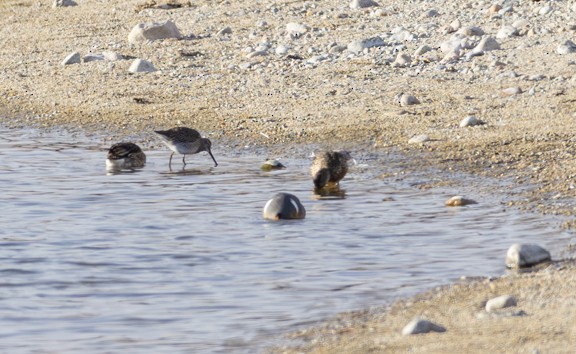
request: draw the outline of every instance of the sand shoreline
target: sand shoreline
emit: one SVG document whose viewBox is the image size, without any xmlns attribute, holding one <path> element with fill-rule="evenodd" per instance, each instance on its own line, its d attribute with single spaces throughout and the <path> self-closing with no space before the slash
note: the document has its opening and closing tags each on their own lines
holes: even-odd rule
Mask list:
<svg viewBox="0 0 576 354">
<path fill-rule="evenodd" d="M 281 1 L 263 5 L 259 2 L 200 2 L 169 10 L 143 6 L 141 0 L 79 1 L 75 7 L 51 8 L 52 1 L 9 0 L 0 7 L 3 49 L 0 55 L 0 104 L 3 122 L 9 126 L 68 127 L 96 134 L 109 133 L 110 140 L 131 139 L 153 148 L 161 144 L 148 139 L 142 132 L 179 125 L 194 127 L 215 140 L 281 151 L 282 147 L 308 143 L 326 147 L 358 146 L 381 151 L 398 151 L 409 158 L 403 167 L 407 173 L 432 168 L 442 173 L 459 172 L 511 180 L 525 188 L 511 199 L 508 206 L 550 214 L 566 215 L 570 221 L 576 213 L 576 142 L 573 137 L 576 126 L 576 77 L 574 73 L 576 54 L 558 55 L 557 46 L 574 36 L 574 7 L 554 1 L 549 12 L 538 2 L 516 2 L 510 11 L 490 13 L 491 4 L 432 1 L 422 5 L 410 2 L 392 4 L 386 1 L 377 9 L 351 9 L 345 1 Z M 317 340 L 304 350 L 320 353 L 345 352 L 504 352 L 567 352 L 576 339 L 576 331 L 567 321 L 575 316 L 572 295 L 576 289 L 576 270 L 571 262 L 558 262 L 539 272 L 459 284 L 399 302 L 383 315 L 365 317 L 336 328 L 328 326 L 301 334 Z M 513 37 L 498 38 L 502 49 L 469 59 L 446 60 L 439 48 L 451 35 L 442 28 L 456 19 L 464 26 L 477 26 L 494 38 L 504 25 L 523 20 L 529 25 Z M 134 24 L 173 20 L 186 37 L 141 44 L 128 44 L 127 37 Z M 133 60 L 83 62 L 64 66 L 60 62 L 75 50 L 83 56 L 112 50 L 126 57 L 152 60 L 158 72 L 131 75 L 127 70 Z M 484 301 L 502 294 L 514 294 L 526 316 L 478 319 Z M 415 314 L 447 325 L 448 332 L 406 338 L 398 333 Z M 387 45 L 354 54 L 345 48 L 349 42 L 381 35 Z M 306 23 L 307 33 L 295 36 L 285 32 L 287 23 Z M 421 104 L 401 106 L 395 97 L 402 92 L 416 96 Z M 461 120 L 472 114 L 486 124 L 465 128 L 458 127 Z M 405 66 L 395 66 L 398 52 L 409 53 L 413 62 Z M 427 42 L 432 48 L 428 55 L 417 58 L 414 51 Z M 409 139 L 425 133 L 431 139 L 421 144 L 409 144 Z M 401 26 L 408 33 L 405 41 L 394 39 Z M 277 55 L 277 48 L 285 44 L 292 56 Z M 452 182 L 433 180 L 424 189 Z M 510 95 L 502 90 L 518 87 L 522 93 Z M 216 35 L 224 27 L 231 26 L 231 35 Z M 464 40 L 477 41 L 480 37 L 469 36 Z M 330 337 L 324 344 L 317 338 Z"/>
</svg>

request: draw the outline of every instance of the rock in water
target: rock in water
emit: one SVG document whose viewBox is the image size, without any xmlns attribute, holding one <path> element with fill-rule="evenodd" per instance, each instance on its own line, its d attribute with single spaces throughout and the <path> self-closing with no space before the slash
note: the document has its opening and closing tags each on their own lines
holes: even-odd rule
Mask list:
<svg viewBox="0 0 576 354">
<path fill-rule="evenodd" d="M 517 243 L 512 245 L 508 250 L 506 258 L 506 266 L 510 268 L 517 268 L 530 267 L 541 263 L 546 262 L 551 260 L 551 256 L 549 252 L 543 248 L 538 245 L 534 244 L 521 244 Z"/>
<path fill-rule="evenodd" d="M 288 193 L 278 193 L 266 203 L 263 209 L 263 218 L 270 220 L 293 219 L 304 219 L 306 214 L 305 208 L 304 207 L 296 196 Z"/>
</svg>

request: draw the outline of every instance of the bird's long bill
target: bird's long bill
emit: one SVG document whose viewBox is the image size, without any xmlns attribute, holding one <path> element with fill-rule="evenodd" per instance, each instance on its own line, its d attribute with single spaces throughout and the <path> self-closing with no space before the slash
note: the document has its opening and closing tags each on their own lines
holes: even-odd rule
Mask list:
<svg viewBox="0 0 576 354">
<path fill-rule="evenodd" d="M 215 163 L 215 166 L 213 167 L 217 167 L 218 165 L 218 164 L 213 155 L 210 149 L 207 150 L 211 157 Z"/>
</svg>

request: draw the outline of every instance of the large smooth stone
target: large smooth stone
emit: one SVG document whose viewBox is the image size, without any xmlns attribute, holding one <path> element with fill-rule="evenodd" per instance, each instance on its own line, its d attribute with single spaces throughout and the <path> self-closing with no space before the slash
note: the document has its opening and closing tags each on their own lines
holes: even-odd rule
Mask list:
<svg viewBox="0 0 576 354">
<path fill-rule="evenodd" d="M 512 245 L 507 251 L 506 260 L 506 266 L 510 268 L 517 268 L 530 267 L 551 260 L 551 255 L 547 250 L 536 244 L 521 244 L 517 243 Z"/>
<path fill-rule="evenodd" d="M 135 25 L 128 36 L 128 41 L 133 44 L 162 39 L 173 38 L 181 38 L 182 36 L 180 32 L 174 23 L 169 20 L 161 23 L 143 23 Z"/>
</svg>

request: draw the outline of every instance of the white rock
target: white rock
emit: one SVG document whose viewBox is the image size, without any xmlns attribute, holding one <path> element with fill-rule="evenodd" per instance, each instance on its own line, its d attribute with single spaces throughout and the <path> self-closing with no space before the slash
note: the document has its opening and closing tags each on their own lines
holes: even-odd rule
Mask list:
<svg viewBox="0 0 576 354">
<path fill-rule="evenodd" d="M 225 35 L 232 34 L 232 30 L 231 27 L 228 26 L 221 29 L 217 32 L 217 36 L 221 36 L 220 37 Z"/>
<path fill-rule="evenodd" d="M 397 101 L 402 107 L 411 105 L 420 104 L 420 102 L 415 96 L 406 94 L 399 94 L 395 96 Z"/>
<path fill-rule="evenodd" d="M 268 55 L 268 52 L 265 50 L 258 50 L 251 52 L 246 55 L 246 58 L 252 58 L 258 56 L 264 56 Z"/>
<path fill-rule="evenodd" d="M 385 44 L 382 38 L 380 37 L 373 37 L 371 38 L 366 39 L 359 41 L 354 41 L 349 43 L 347 47 L 347 49 L 351 52 L 355 53 L 359 53 L 363 51 L 365 49 L 373 47 L 384 46 Z"/>
<path fill-rule="evenodd" d="M 291 22 L 286 25 L 286 30 L 289 34 L 294 35 L 300 35 L 305 33 L 309 31 L 309 27 L 303 24 L 299 23 Z"/>
<path fill-rule="evenodd" d="M 421 56 L 426 53 L 432 50 L 433 49 L 429 46 L 425 44 L 416 49 L 415 53 L 414 51 L 414 56 L 417 57 Z"/>
<path fill-rule="evenodd" d="M 182 36 L 176 25 L 170 20 L 160 23 L 143 23 L 135 25 L 128 36 L 128 41 L 132 44 L 140 43 L 144 42 L 170 38 L 181 38 Z"/>
<path fill-rule="evenodd" d="M 484 35 L 484 31 L 479 27 L 475 26 L 466 26 L 468 27 L 464 27 L 458 30 L 457 33 L 460 34 L 470 37 L 471 36 L 480 36 Z"/>
<path fill-rule="evenodd" d="M 480 52 L 484 52 L 496 50 L 500 49 L 500 44 L 492 37 L 484 37 L 478 44 L 477 46 L 472 49 L 472 51 L 477 53 Z"/>
<path fill-rule="evenodd" d="M 130 66 L 128 70 L 128 71 L 132 73 L 145 72 L 152 72 L 156 71 L 155 67 L 154 66 L 150 61 L 139 59 L 135 59 Z"/>
<path fill-rule="evenodd" d="M 432 9 L 424 12 L 421 16 L 421 18 L 429 18 L 438 17 L 440 15 L 437 10 Z"/>
<path fill-rule="evenodd" d="M 543 248 L 538 245 L 534 244 L 514 244 L 508 249 L 506 257 L 506 266 L 510 268 L 515 268 L 528 267 L 544 262 L 551 260 L 551 256 L 549 252 Z"/>
<path fill-rule="evenodd" d="M 449 207 L 460 206 L 464 206 L 472 204 L 476 204 L 478 203 L 474 200 L 470 199 L 463 196 L 454 196 L 449 198 L 449 199 L 445 201 L 445 206 L 451 206 Z"/>
<path fill-rule="evenodd" d="M 372 0 L 354 0 L 349 4 L 350 8 L 355 9 L 365 8 L 379 6 L 379 4 Z"/>
<path fill-rule="evenodd" d="M 442 30 L 445 34 L 453 33 L 457 31 L 461 28 L 461 22 L 457 19 L 453 21 L 448 25 L 445 25 Z"/>
<path fill-rule="evenodd" d="M 520 87 L 510 87 L 508 88 L 504 89 L 503 88 L 502 93 L 507 96 L 512 96 L 517 95 L 522 93 L 522 91 Z"/>
<path fill-rule="evenodd" d="M 462 120 L 459 124 L 460 127 L 464 127 L 475 126 L 483 123 L 474 116 L 468 116 L 463 119 Z"/>
<path fill-rule="evenodd" d="M 496 35 L 496 38 L 503 39 L 501 38 L 506 38 L 519 35 L 518 34 L 518 29 L 515 27 L 510 25 L 506 25 L 499 29 L 499 30 Z"/>
<path fill-rule="evenodd" d="M 486 304 L 485 308 L 487 312 L 492 312 L 499 309 L 516 306 L 518 304 L 517 303 L 516 299 L 512 296 L 508 295 L 503 295 L 489 300 Z"/>
<path fill-rule="evenodd" d="M 278 45 L 275 50 L 275 53 L 278 55 L 284 55 L 288 53 L 289 49 L 289 47 L 284 45 Z"/>
<path fill-rule="evenodd" d="M 409 323 L 404 327 L 402 331 L 402 335 L 409 335 L 427 333 L 432 332 L 444 332 L 447 330 L 441 326 L 426 320 L 416 318 Z"/>
<path fill-rule="evenodd" d="M 71 0 L 54 0 L 52 7 L 55 8 L 60 7 L 77 6 L 77 4 L 75 1 Z"/>
<path fill-rule="evenodd" d="M 103 56 L 105 60 L 111 61 L 115 61 L 122 60 L 124 59 L 123 55 L 113 51 L 105 51 L 103 52 L 102 53 L 102 57 Z"/>
<path fill-rule="evenodd" d="M 105 60 L 104 56 L 100 54 L 86 54 L 82 59 L 82 61 L 86 63 L 89 62 L 97 61 L 101 61 Z"/>
<path fill-rule="evenodd" d="M 544 6 L 538 11 L 539 15 L 545 15 L 549 13 L 553 10 L 551 6 L 547 5 L 545 6 Z"/>
<path fill-rule="evenodd" d="M 419 144 L 430 141 L 430 137 L 428 135 L 424 134 L 419 134 L 421 135 L 417 135 L 409 139 L 408 143 L 411 144 Z"/>
<path fill-rule="evenodd" d="M 76 52 L 69 54 L 61 63 L 61 65 L 66 65 L 80 63 L 81 59 L 80 54 L 77 52 Z"/>
<path fill-rule="evenodd" d="M 466 47 L 466 38 L 459 34 L 456 34 L 451 36 L 451 38 L 445 41 L 440 44 L 440 50 L 444 53 L 453 53 L 458 52 Z"/>
<path fill-rule="evenodd" d="M 393 34 L 389 39 L 392 41 L 401 42 L 412 41 L 416 40 L 416 36 L 412 33 L 411 32 L 406 30 L 403 30 Z"/>
<path fill-rule="evenodd" d="M 558 46 L 556 50 L 558 54 L 563 55 L 564 55 L 576 52 L 576 44 L 569 40 L 567 40 L 562 44 Z"/>
<path fill-rule="evenodd" d="M 395 60 L 392 64 L 392 66 L 397 67 L 406 67 L 410 65 L 412 60 L 411 59 L 410 55 L 409 55 L 405 53 L 398 53 L 398 54 Z"/>
</svg>

